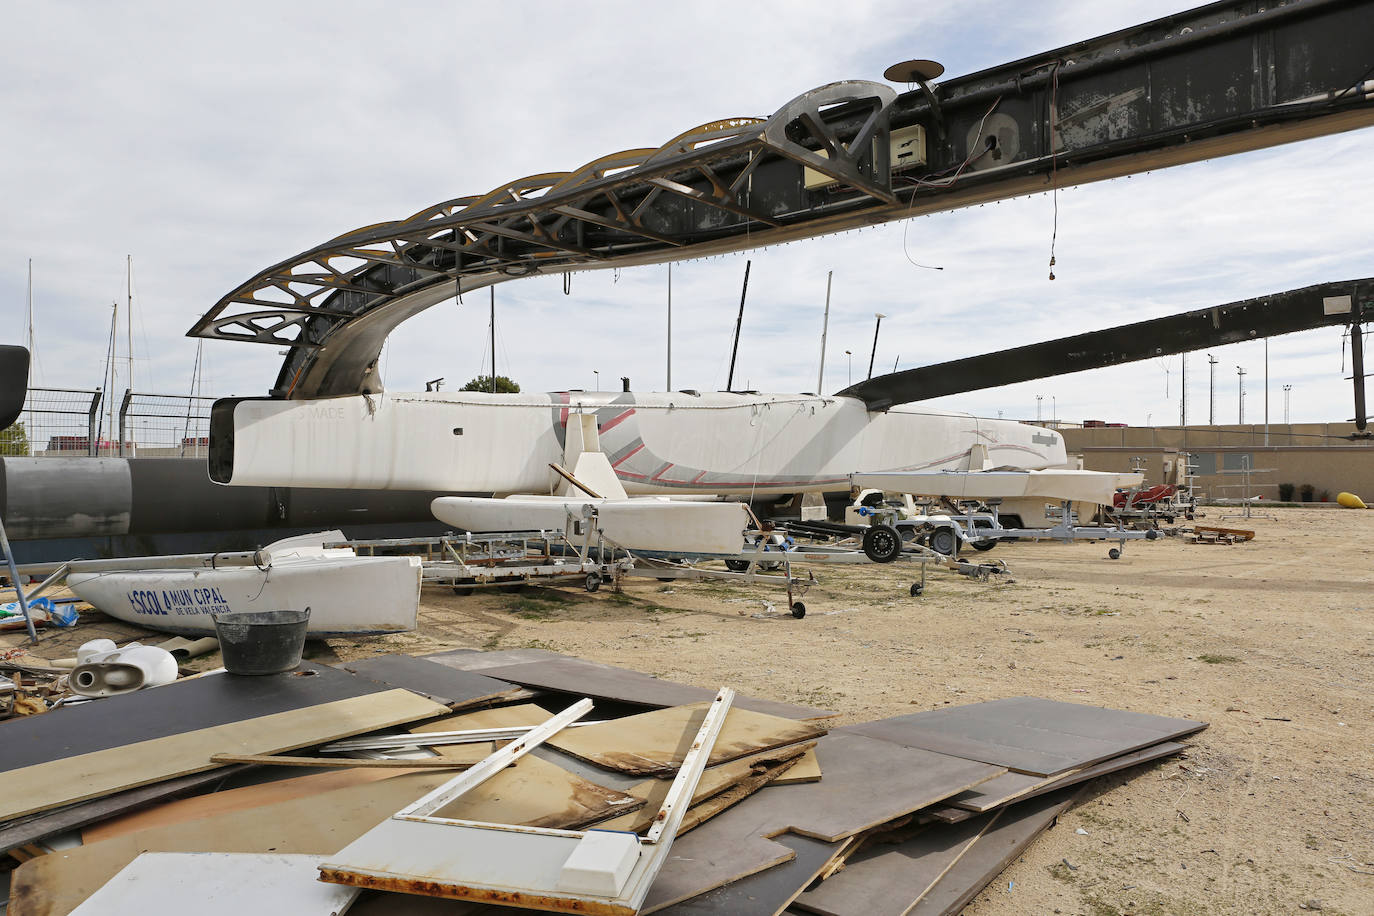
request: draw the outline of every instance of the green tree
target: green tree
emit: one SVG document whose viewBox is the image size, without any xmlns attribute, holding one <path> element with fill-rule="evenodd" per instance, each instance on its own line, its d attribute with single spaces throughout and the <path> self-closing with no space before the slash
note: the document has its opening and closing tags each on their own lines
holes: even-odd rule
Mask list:
<svg viewBox="0 0 1374 916">
<path fill-rule="evenodd" d="M 17 422 L 9 427 L 0 431 L 0 455 L 9 456 L 28 456 L 30 452 L 29 440 L 23 422 Z"/>
<path fill-rule="evenodd" d="M 468 391 L 491 392 L 493 387 L 491 377 L 487 375 L 480 375 L 462 386 L 462 391 Z M 495 379 L 495 389 L 497 393 L 519 393 L 521 389 L 518 383 L 503 375 L 497 375 Z"/>
</svg>

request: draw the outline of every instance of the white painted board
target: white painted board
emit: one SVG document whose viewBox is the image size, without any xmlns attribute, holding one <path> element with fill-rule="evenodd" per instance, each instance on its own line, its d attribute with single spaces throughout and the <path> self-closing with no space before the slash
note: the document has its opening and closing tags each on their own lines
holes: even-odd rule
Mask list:
<svg viewBox="0 0 1374 916">
<path fill-rule="evenodd" d="M 232 916 L 279 913 L 295 916 L 341 916 L 362 892 L 357 888 L 318 882 L 319 856 L 233 853 L 143 853 L 72 911 L 71 916 Z"/>
</svg>

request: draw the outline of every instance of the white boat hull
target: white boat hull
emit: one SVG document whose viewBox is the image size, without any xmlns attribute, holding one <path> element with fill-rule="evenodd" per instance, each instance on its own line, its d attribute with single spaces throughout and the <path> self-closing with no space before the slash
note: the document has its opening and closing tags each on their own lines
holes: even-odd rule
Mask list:
<svg viewBox="0 0 1374 916">
<path fill-rule="evenodd" d="M 265 570 L 255 566 L 179 569 L 148 569 L 118 572 L 75 572 L 68 575 L 67 584 L 75 594 L 111 617 L 149 629 L 185 636 L 215 635 L 212 613 L 311 608 L 307 637 L 316 638 L 349 635 L 369 635 L 410 631 L 416 628 L 422 569 L 418 557 L 355 557 L 321 556 L 277 560 Z"/>
<path fill-rule="evenodd" d="M 735 556 L 742 550 L 748 517 L 744 504 L 728 502 L 690 502 L 660 498 L 600 499 L 581 497 L 544 497 L 516 496 L 503 499 L 443 497 L 434 500 L 430 508 L 440 521 L 471 532 L 530 530 L 569 530 L 569 512 L 574 520 L 584 519 L 584 507 L 595 507 L 601 533 L 610 541 L 633 552 L 653 556 Z"/>
</svg>

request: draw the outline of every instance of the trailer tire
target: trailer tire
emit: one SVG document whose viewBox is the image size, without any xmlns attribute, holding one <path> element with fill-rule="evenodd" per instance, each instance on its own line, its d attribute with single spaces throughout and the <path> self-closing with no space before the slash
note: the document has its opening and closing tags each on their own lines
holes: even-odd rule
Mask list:
<svg viewBox="0 0 1374 916">
<path fill-rule="evenodd" d="M 865 555 L 872 561 L 878 563 L 889 563 L 896 559 L 902 551 L 903 543 L 901 536 L 895 528 L 886 524 L 871 525 L 863 534 L 862 545 Z"/>
<path fill-rule="evenodd" d="M 951 557 L 957 557 L 960 545 L 960 540 L 956 531 L 948 526 L 934 530 L 930 535 L 929 544 L 931 549 L 938 553 Z"/>
<path fill-rule="evenodd" d="M 803 602 L 797 601 L 790 606 L 791 614 L 794 618 L 801 619 L 805 617 L 806 613 L 806 608 Z"/>
<path fill-rule="evenodd" d="M 911 585 L 909 592 L 912 597 L 919 597 L 924 592 L 924 585 L 918 582 Z"/>
<path fill-rule="evenodd" d="M 981 551 L 988 551 L 994 548 L 997 544 L 997 539 L 993 538 L 979 541 L 975 541 L 971 542 L 971 546 L 976 550 Z"/>
<path fill-rule="evenodd" d="M 1108 555 L 1109 559 L 1115 560 L 1120 558 L 1121 554 L 1120 549 L 1116 548 L 1109 548 Z"/>
<path fill-rule="evenodd" d="M 751 561 L 740 559 L 725 559 L 724 562 L 727 569 L 736 572 L 744 572 L 748 570 Z"/>
<path fill-rule="evenodd" d="M 589 593 L 593 593 L 597 591 L 602 583 L 601 576 L 597 573 L 589 573 L 586 577 L 584 583 L 585 590 Z"/>
</svg>

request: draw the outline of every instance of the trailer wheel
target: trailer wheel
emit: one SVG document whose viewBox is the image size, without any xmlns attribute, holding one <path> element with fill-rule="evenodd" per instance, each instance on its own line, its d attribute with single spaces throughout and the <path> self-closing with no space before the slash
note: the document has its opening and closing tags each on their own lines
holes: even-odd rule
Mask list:
<svg viewBox="0 0 1374 916">
<path fill-rule="evenodd" d="M 924 585 L 919 582 L 911 584 L 910 589 L 910 595 L 913 597 L 919 597 L 924 592 Z"/>
<path fill-rule="evenodd" d="M 471 586 L 458 586 L 452 586 L 452 590 L 455 595 L 465 597 L 473 594 L 474 590 Z"/>
<path fill-rule="evenodd" d="M 988 551 L 994 548 L 997 544 L 997 539 L 996 538 L 970 542 L 975 550 L 982 551 Z"/>
<path fill-rule="evenodd" d="M 601 576 L 597 573 L 588 573 L 584 582 L 584 587 L 587 592 L 592 593 L 596 592 L 602 583 Z"/>
<path fill-rule="evenodd" d="M 750 561 L 741 559 L 726 559 L 724 562 L 727 569 L 736 572 L 742 572 L 747 571 L 750 565 Z"/>
<path fill-rule="evenodd" d="M 879 563 L 890 563 L 900 555 L 903 546 L 901 537 L 897 530 L 891 526 L 883 524 L 871 525 L 864 533 L 862 539 L 862 545 L 864 553 L 871 561 Z"/>
<path fill-rule="evenodd" d="M 805 617 L 806 613 L 806 608 L 803 602 L 799 601 L 795 601 L 791 606 L 791 613 L 794 618 L 800 619 Z"/>
<path fill-rule="evenodd" d="M 1117 548 L 1109 548 L 1108 555 L 1109 559 L 1115 560 L 1120 558 L 1121 554 L 1121 550 Z"/>
<path fill-rule="evenodd" d="M 959 550 L 960 542 L 958 535 L 953 528 L 937 528 L 930 534 L 930 548 L 938 553 L 952 557 L 957 556 Z"/>
</svg>

